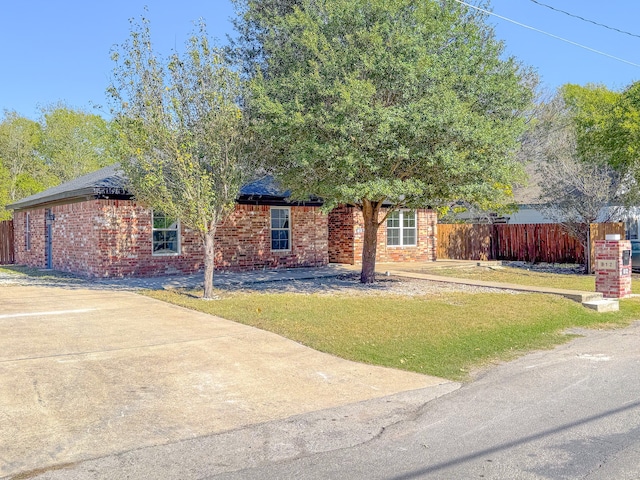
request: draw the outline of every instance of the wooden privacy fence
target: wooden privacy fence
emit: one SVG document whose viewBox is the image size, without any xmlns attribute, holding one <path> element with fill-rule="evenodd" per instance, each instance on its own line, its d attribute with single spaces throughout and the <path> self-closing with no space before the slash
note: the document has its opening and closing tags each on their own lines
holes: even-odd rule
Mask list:
<svg viewBox="0 0 640 480">
<path fill-rule="evenodd" d="M 437 224 L 437 259 L 484 260 L 493 259 L 492 248 L 493 225 L 483 224 Z"/>
<path fill-rule="evenodd" d="M 582 244 L 570 235 L 558 224 L 438 224 L 437 257 L 443 259 L 482 260 L 509 260 L 533 262 L 564 263 L 586 263 L 585 250 Z M 590 258 L 594 257 L 594 240 L 604 239 L 606 234 L 617 233 L 624 239 L 624 223 L 605 223 L 603 224 L 590 224 Z"/>
<path fill-rule="evenodd" d="M 0 265 L 14 263 L 14 238 L 13 221 L 9 220 L 0 222 Z"/>
<path fill-rule="evenodd" d="M 584 263 L 585 259 L 583 246 L 578 240 L 570 236 L 559 224 L 506 224 L 496 226 L 494 237 L 495 247 L 495 254 L 493 258 L 499 260 L 510 260 L 532 262 L 565 263 Z"/>
</svg>

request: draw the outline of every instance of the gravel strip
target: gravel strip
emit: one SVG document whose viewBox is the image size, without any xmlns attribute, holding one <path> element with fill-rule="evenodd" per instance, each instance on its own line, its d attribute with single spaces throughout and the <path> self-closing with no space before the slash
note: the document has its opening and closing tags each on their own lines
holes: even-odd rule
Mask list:
<svg viewBox="0 0 640 480">
<path fill-rule="evenodd" d="M 584 274 L 585 269 L 584 265 L 576 264 L 569 264 L 547 263 L 542 262 L 538 263 L 532 263 L 520 261 L 503 261 L 502 264 L 505 267 L 517 268 L 530 271 L 560 274 Z"/>
<path fill-rule="evenodd" d="M 357 296 L 380 296 L 387 295 L 414 296 L 433 295 L 456 292 L 475 294 L 488 293 L 519 294 L 523 292 L 511 290 L 424 280 L 378 275 L 374 284 L 362 284 L 359 280 L 359 275 L 343 275 L 338 277 L 259 283 L 239 286 L 219 287 L 221 290 L 230 291 L 270 293 L 299 293 L 324 295 Z"/>
<path fill-rule="evenodd" d="M 387 295 L 414 296 L 433 295 L 457 292 L 474 294 L 489 293 L 518 294 L 522 292 L 510 290 L 406 278 L 378 275 L 375 284 L 360 284 L 358 274 L 300 280 L 284 280 L 264 282 L 215 284 L 215 288 L 221 292 L 262 293 L 290 293 L 349 296 L 378 296 Z M 156 279 L 131 279 L 110 280 L 107 284 L 100 281 L 93 281 L 77 277 L 55 276 L 38 277 L 0 272 L 0 286 L 22 285 L 27 286 L 42 286 L 107 290 L 123 290 L 162 289 L 161 282 Z M 187 277 L 181 282 L 181 277 L 167 277 L 168 288 L 196 288 L 202 285 L 200 278 L 196 277 Z"/>
</svg>

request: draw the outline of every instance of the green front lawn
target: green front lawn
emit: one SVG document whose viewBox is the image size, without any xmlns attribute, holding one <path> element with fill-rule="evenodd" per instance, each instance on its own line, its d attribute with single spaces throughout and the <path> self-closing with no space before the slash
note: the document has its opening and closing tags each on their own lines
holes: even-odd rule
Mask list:
<svg viewBox="0 0 640 480">
<path fill-rule="evenodd" d="M 587 291 L 595 291 L 595 275 L 574 274 L 560 274 L 541 272 L 519 268 L 503 267 L 474 267 L 470 268 L 433 269 L 429 274 L 460 278 L 465 278 L 477 280 L 515 284 Z M 632 274 L 632 292 L 640 294 L 640 275 Z"/>
<path fill-rule="evenodd" d="M 220 293 L 221 299 L 214 301 L 204 301 L 189 293 L 166 291 L 146 292 L 151 297 L 277 333 L 318 350 L 356 361 L 402 369 L 458 380 L 467 378 L 470 371 L 495 361 L 509 359 L 532 349 L 550 348 L 569 339 L 562 331 L 570 327 L 606 327 L 627 325 L 640 317 L 640 301 L 635 299 L 621 301 L 621 312 L 597 313 L 565 298 L 536 294 L 476 294 L 456 293 L 418 297 L 388 296 L 335 296 L 299 294 Z"/>
</svg>

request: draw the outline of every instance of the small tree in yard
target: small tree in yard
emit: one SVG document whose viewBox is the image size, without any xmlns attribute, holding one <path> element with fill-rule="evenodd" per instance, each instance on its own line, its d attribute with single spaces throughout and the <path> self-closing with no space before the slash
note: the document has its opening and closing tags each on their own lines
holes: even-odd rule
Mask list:
<svg viewBox="0 0 640 480">
<path fill-rule="evenodd" d="M 260 58 L 251 74 L 248 112 L 265 164 L 298 199 L 313 194 L 324 198 L 327 209 L 340 203 L 359 206 L 364 218 L 364 241 L 361 282 L 374 282 L 377 236 L 383 205 L 414 208 L 443 205 L 459 199 L 474 203 L 505 200 L 520 169 L 514 158 L 518 138 L 525 126 L 524 115 L 530 105 L 535 77 L 511 59 L 502 60 L 503 47 L 481 16 L 453 1 L 369 0 L 237 0 L 242 16 L 235 26 L 251 49 L 245 57 Z"/>
<path fill-rule="evenodd" d="M 231 213 L 247 171 L 244 167 L 242 154 L 242 116 L 238 101 L 241 93 L 239 77 L 226 62 L 220 50 L 210 44 L 203 23 L 198 33 L 188 42 L 185 54 L 174 53 L 165 62 L 153 51 L 148 24 L 144 19 L 141 24 L 133 24 L 129 40 L 115 49 L 112 56 L 115 63 L 113 82 L 108 91 L 113 101 L 113 113 L 120 137 L 121 163 L 136 199 L 146 206 L 159 210 L 198 232 L 202 240 L 204 252 L 204 298 L 213 298 L 214 240 L 217 224 Z"/>
</svg>

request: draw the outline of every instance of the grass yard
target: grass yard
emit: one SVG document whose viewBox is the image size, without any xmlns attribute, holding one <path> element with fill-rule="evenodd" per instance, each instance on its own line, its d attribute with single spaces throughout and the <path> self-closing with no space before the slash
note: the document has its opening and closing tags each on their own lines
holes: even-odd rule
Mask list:
<svg viewBox="0 0 640 480">
<path fill-rule="evenodd" d="M 595 275 L 573 274 L 557 274 L 517 268 L 503 267 L 474 267 L 466 268 L 434 269 L 429 274 L 494 282 L 511 283 L 522 285 L 526 285 L 567 289 L 587 291 L 595 291 Z M 632 292 L 640 294 L 640 275 L 632 274 Z"/>
<path fill-rule="evenodd" d="M 145 295 L 270 331 L 322 351 L 355 361 L 391 367 L 458 380 L 465 380 L 473 370 L 498 360 L 506 360 L 533 349 L 550 348 L 571 338 L 561 332 L 570 327 L 601 327 L 624 326 L 640 317 L 640 301 L 636 299 L 622 300 L 620 312 L 597 313 L 567 299 L 548 295 L 491 293 L 487 294 L 452 293 L 417 297 L 393 296 L 354 296 L 283 293 L 236 293 L 220 292 L 221 300 L 205 301 L 196 297 L 200 292 L 150 291 Z"/>
</svg>

